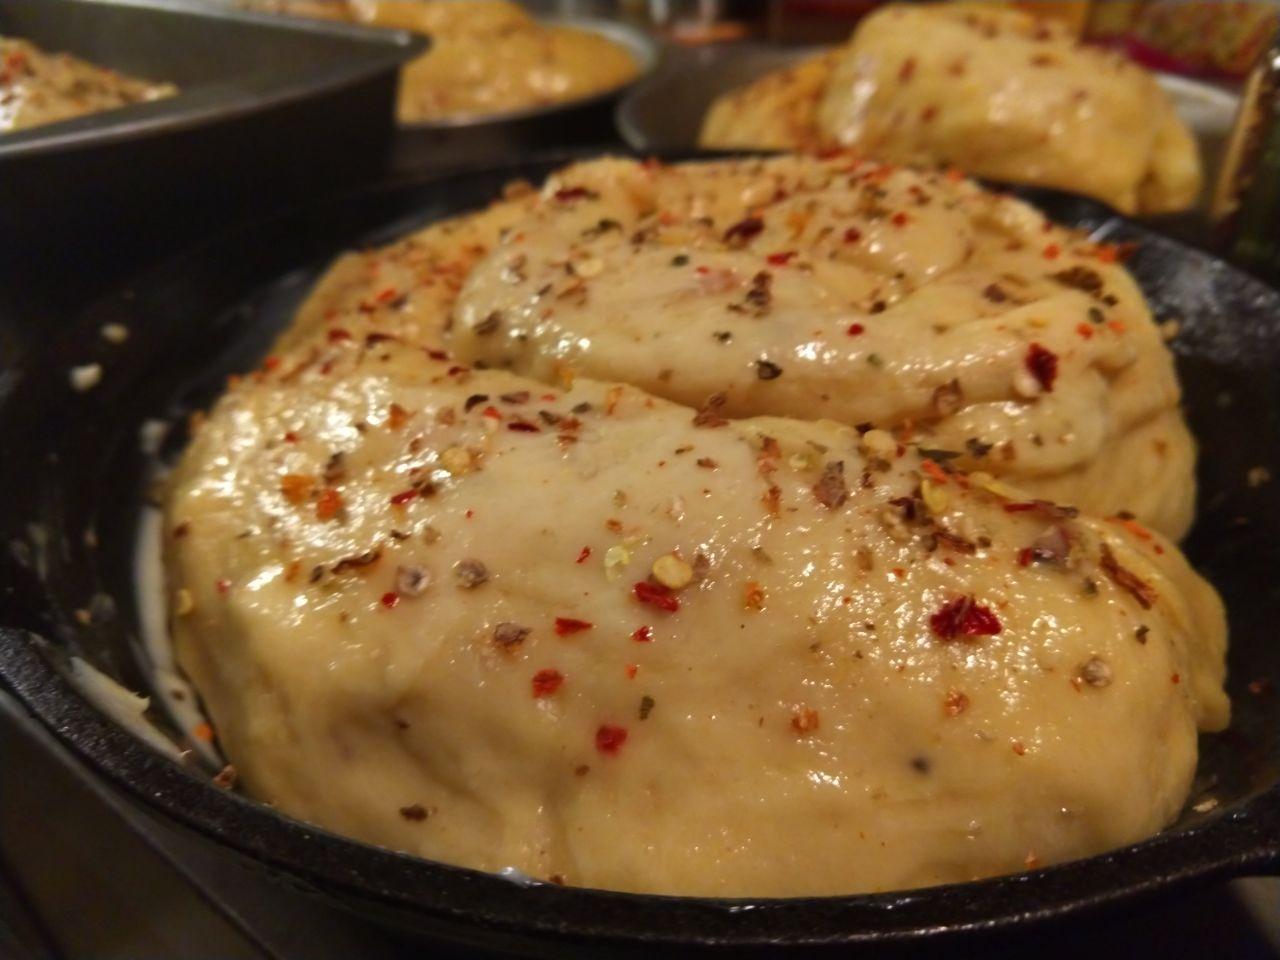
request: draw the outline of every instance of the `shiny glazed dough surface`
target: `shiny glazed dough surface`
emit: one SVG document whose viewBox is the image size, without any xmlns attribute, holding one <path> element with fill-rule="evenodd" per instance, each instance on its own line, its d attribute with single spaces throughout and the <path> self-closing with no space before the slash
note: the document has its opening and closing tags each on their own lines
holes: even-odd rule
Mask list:
<svg viewBox="0 0 1280 960">
<path fill-rule="evenodd" d="M 1050 186 L 1095 197 L 1124 212 L 1153 213 L 1187 208 L 1199 193 L 1201 174 L 1196 142 L 1150 74 L 1115 53 L 1078 43 L 1062 25 L 1020 12 L 979 3 L 891 5 L 865 18 L 845 47 L 764 78 L 718 99 L 706 116 L 700 140 L 704 146 L 720 148 L 846 146 L 889 162 L 954 164 L 969 173 L 993 179 Z"/>
<path fill-rule="evenodd" d="M 165 540 L 176 647 L 247 790 L 290 814 L 373 843 L 491 871 L 510 866 L 556 882 L 658 893 L 784 896 L 898 889 L 1004 873 L 1098 852 L 1151 835 L 1178 815 L 1196 764 L 1196 731 L 1225 725 L 1223 613 L 1214 591 L 1191 571 L 1172 542 L 1130 521 L 1096 518 L 1038 500 L 983 472 L 966 475 L 886 431 L 804 416 L 747 416 L 717 401 L 681 405 L 638 384 L 482 369 L 460 359 L 446 326 L 506 237 L 543 230 L 540 213 L 566 204 L 598 226 L 578 178 L 595 169 L 626 185 L 625 164 L 568 170 L 539 193 L 518 190 L 482 215 L 435 226 L 390 248 L 339 260 L 262 369 L 237 381 L 197 428 L 167 487 Z M 645 177 L 702 177 L 702 172 L 641 170 Z M 761 174 L 750 164 L 728 170 L 754 182 Z"/>
</svg>

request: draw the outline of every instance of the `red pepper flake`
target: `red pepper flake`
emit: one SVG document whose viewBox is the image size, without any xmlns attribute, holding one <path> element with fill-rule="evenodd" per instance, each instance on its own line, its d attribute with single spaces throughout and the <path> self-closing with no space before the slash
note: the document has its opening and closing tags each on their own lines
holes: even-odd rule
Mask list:
<svg viewBox="0 0 1280 960">
<path fill-rule="evenodd" d="M 854 322 L 848 327 L 846 332 L 850 336 L 859 336 L 865 332 L 865 328 L 863 324 Z"/>
<path fill-rule="evenodd" d="M 298 442 L 299 438 L 296 432 L 292 431 L 289 431 L 284 434 L 283 438 L 284 442 L 293 444 Z"/>
<path fill-rule="evenodd" d="M 968 708 L 970 704 L 970 700 L 968 696 L 961 691 L 951 690 L 946 695 L 944 701 L 944 713 L 949 717 L 956 717 L 964 713 Z"/>
<path fill-rule="evenodd" d="M 554 194 L 554 199 L 560 202 L 565 203 L 580 199 L 597 199 L 600 195 L 594 191 L 581 186 L 575 186 L 571 187 L 567 187 L 556 190 Z"/>
<path fill-rule="evenodd" d="M 397 298 L 399 292 L 393 287 L 388 287 L 377 294 L 375 298 L 376 302 L 381 303 L 389 303 Z"/>
<path fill-rule="evenodd" d="M 231 581 L 227 579 L 220 579 L 216 581 L 215 587 L 218 593 L 225 596 L 229 591 L 231 586 Z"/>
<path fill-rule="evenodd" d="M 1181 679 L 1179 673 L 1175 672 L 1171 676 L 1171 680 L 1172 684 L 1176 685 L 1180 684 Z"/>
<path fill-rule="evenodd" d="M 389 407 L 386 421 L 390 429 L 395 430 L 402 428 L 409 418 L 409 413 L 401 406 L 397 403 L 392 402 Z"/>
<path fill-rule="evenodd" d="M 820 728 L 820 716 L 817 710 L 807 707 L 799 707 L 793 714 L 790 721 L 792 729 L 798 734 L 806 735 Z"/>
<path fill-rule="evenodd" d="M 575 562 L 578 564 L 582 564 L 591 556 L 592 550 L 590 546 L 584 546 L 579 553 Z"/>
<path fill-rule="evenodd" d="M 1076 326 L 1076 331 L 1081 338 L 1087 340 L 1091 339 L 1094 332 L 1091 324 L 1085 322 L 1081 322 Z"/>
<path fill-rule="evenodd" d="M 652 642 L 652 630 L 650 626 L 645 625 L 636 629 L 631 635 L 632 641 L 644 643 Z"/>
<path fill-rule="evenodd" d="M 903 83 L 909 82 L 914 75 L 916 68 L 917 62 L 915 57 L 908 57 L 901 65 L 898 72 L 898 80 Z"/>
<path fill-rule="evenodd" d="M 336 327 L 328 329 L 327 338 L 330 343 L 334 343 L 351 340 L 352 336 L 350 332 L 345 329 Z"/>
<path fill-rule="evenodd" d="M 390 503 L 394 506 L 403 506 L 413 500 L 418 496 L 418 490 L 411 488 L 394 495 L 390 497 Z"/>
<path fill-rule="evenodd" d="M 539 427 L 532 423 L 524 421 L 512 421 L 507 424 L 507 429 L 514 432 L 537 433 L 541 432 Z"/>
<path fill-rule="evenodd" d="M 380 601 L 383 607 L 387 609 L 393 609 L 399 604 L 400 596 L 396 591 L 390 591 L 381 596 Z"/>
<path fill-rule="evenodd" d="M 784 252 L 778 252 L 771 254 L 766 257 L 767 262 L 771 265 L 778 266 L 784 266 L 792 259 L 796 256 L 796 251 L 786 251 Z"/>
<path fill-rule="evenodd" d="M 595 744 L 598 751 L 607 755 L 617 755 L 628 738 L 628 731 L 622 726 L 610 724 L 603 724 L 598 729 L 595 736 Z"/>
<path fill-rule="evenodd" d="M 930 626 L 934 633 L 944 641 L 952 641 L 962 637 L 990 636 L 999 634 L 1002 630 L 1000 622 L 990 608 L 976 603 L 973 595 L 954 598 L 930 617 Z"/>
<path fill-rule="evenodd" d="M 1119 320 L 1112 320 L 1107 321 L 1106 326 L 1113 332 L 1117 334 L 1121 334 L 1125 333 L 1127 328 L 1123 321 Z"/>
<path fill-rule="evenodd" d="M 1054 382 L 1058 374 L 1059 361 L 1056 354 L 1039 344 L 1033 342 L 1030 346 L 1024 361 L 1026 369 L 1032 374 L 1043 389 L 1047 392 L 1052 392 Z"/>
<path fill-rule="evenodd" d="M 531 682 L 533 698 L 547 698 L 557 692 L 564 682 L 564 677 L 559 671 L 552 669 L 543 669 L 535 673 Z"/>
<path fill-rule="evenodd" d="M 319 520 L 326 521 L 335 518 L 343 508 L 343 501 L 340 493 L 332 487 L 326 487 L 319 496 L 316 505 L 316 515 Z"/>
<path fill-rule="evenodd" d="M 628 664 L 624 669 L 624 673 L 628 679 L 634 679 L 638 671 L 638 664 Z"/>
<path fill-rule="evenodd" d="M 906 212 L 900 211 L 896 213 L 889 219 L 893 226 L 901 228 L 908 224 L 910 217 Z"/>
<path fill-rule="evenodd" d="M 862 239 L 862 233 L 857 227 L 848 227 L 843 234 L 843 239 L 845 243 L 856 243 Z"/>
<path fill-rule="evenodd" d="M 212 743 L 214 740 L 214 732 L 212 726 L 207 722 L 202 722 L 195 725 L 192 729 L 192 735 L 197 739 L 206 743 Z"/>
<path fill-rule="evenodd" d="M 1055 244 L 1049 244 L 1044 247 L 1042 254 L 1045 259 L 1056 259 L 1061 253 L 1061 249 L 1059 245 Z"/>
<path fill-rule="evenodd" d="M 280 366 L 281 362 L 280 358 L 276 356 L 267 356 L 263 362 L 263 369 L 268 372 L 274 371 Z"/>
<path fill-rule="evenodd" d="M 635 584 L 633 589 L 636 599 L 640 602 L 668 612 L 676 612 L 680 606 L 680 600 L 666 587 L 644 581 L 640 581 Z"/>
<path fill-rule="evenodd" d="M 724 233 L 723 238 L 725 243 L 734 248 L 740 248 L 746 245 L 764 229 L 764 221 L 758 217 L 748 217 L 730 226 Z"/>
<path fill-rule="evenodd" d="M 1020 756 L 1024 756 L 1026 752 L 1025 746 L 1021 741 L 1015 740 L 1011 742 L 1011 748 L 1016 755 Z"/>
<path fill-rule="evenodd" d="M 1131 594 L 1143 609 L 1150 609 L 1159 597 L 1156 590 L 1136 575 L 1120 565 L 1109 545 L 1105 542 L 1101 544 L 1100 559 L 1100 566 L 1116 584 Z"/>
<path fill-rule="evenodd" d="M 588 630 L 593 628 L 594 624 L 584 620 L 572 618 L 560 617 L 555 617 L 554 626 L 555 633 L 559 636 L 565 636 L 574 634 Z"/>
<path fill-rule="evenodd" d="M 940 485 L 944 485 L 949 482 L 949 478 L 945 471 L 934 461 L 926 458 L 921 461 L 921 470 L 932 480 Z"/>
<path fill-rule="evenodd" d="M 748 581 L 744 589 L 744 606 L 748 609 L 758 610 L 763 608 L 765 601 L 765 592 L 762 586 L 756 581 Z"/>
<path fill-rule="evenodd" d="M 1152 540 L 1152 534 L 1144 527 L 1135 520 L 1130 517 L 1114 517 L 1111 521 L 1117 523 L 1127 531 L 1142 540 Z"/>
<path fill-rule="evenodd" d="M 485 408 L 482 412 L 482 415 L 491 419 L 498 420 L 502 420 L 502 413 L 495 407 L 491 405 Z"/>
<path fill-rule="evenodd" d="M 1033 549 L 1029 547 L 1020 549 L 1017 556 L 1017 563 L 1023 567 L 1027 567 L 1031 565 L 1035 558 Z"/>
</svg>

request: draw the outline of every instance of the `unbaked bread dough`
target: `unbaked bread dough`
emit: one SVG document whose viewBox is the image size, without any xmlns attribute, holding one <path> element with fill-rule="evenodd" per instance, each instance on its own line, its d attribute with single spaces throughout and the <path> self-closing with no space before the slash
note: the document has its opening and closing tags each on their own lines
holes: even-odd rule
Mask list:
<svg viewBox="0 0 1280 960">
<path fill-rule="evenodd" d="M 807 343 L 855 342 L 828 320 L 835 302 L 865 296 L 893 263 L 895 307 L 858 318 L 887 362 L 868 380 L 842 367 L 829 378 L 844 413 L 865 402 L 885 424 L 930 389 L 929 364 L 955 364 L 908 306 L 937 284 L 950 284 L 957 341 L 976 353 L 972 417 L 1062 400 L 1063 417 L 1115 407 L 1116 378 L 1145 361 L 1148 376 L 1168 374 L 1132 283 L 1081 238 L 1050 228 L 1029 208 L 961 185 L 893 171 L 877 179 L 892 209 L 915 187 L 930 193 L 917 234 L 848 215 L 884 242 L 851 247 L 847 279 L 805 222 L 786 265 L 766 264 L 785 228 L 769 224 L 742 246 L 721 242 L 726 226 L 741 221 L 740 190 L 816 200 L 821 224 L 861 196 L 868 169 L 829 159 L 662 168 L 611 160 L 564 170 L 539 193 L 517 190 L 494 208 L 337 263 L 261 370 L 239 379 L 200 423 L 167 488 L 165 544 L 177 651 L 248 791 L 289 814 L 375 844 L 488 871 L 509 867 L 555 882 L 661 894 L 796 896 L 901 889 L 1005 873 L 1099 852 L 1150 836 L 1178 816 L 1195 770 L 1197 732 L 1225 726 L 1223 609 L 1171 542 L 1125 516 L 1098 518 L 1036 498 L 986 471 L 959 472 L 939 427 L 924 448 L 879 426 L 840 424 L 805 406 L 724 398 L 740 381 L 733 367 L 715 367 L 715 341 L 686 350 L 682 337 L 713 314 L 751 343 L 756 331 L 803 323 Z M 557 339 L 536 337 L 508 356 L 521 373 L 481 368 L 475 320 L 486 298 L 503 313 L 491 335 L 516 343 L 512 325 L 536 284 L 552 283 L 540 302 L 565 308 L 564 366 L 546 366 Z M 1045 270 L 1089 265 L 1120 296 L 1127 328 L 1069 340 L 1095 299 L 1044 277 Z M 1006 287 L 1029 299 L 1021 307 L 967 295 L 966 271 L 997 270 L 994 236 L 1061 244 L 1060 260 L 1046 265 L 1036 251 L 1008 250 Z M 1060 354 L 1055 390 L 1017 398 L 1002 394 L 1032 339 Z M 751 277 L 766 268 L 775 274 L 768 316 L 727 310 L 752 289 Z M 719 394 L 679 403 L 684 376 L 719 379 Z M 638 215 L 622 195 L 658 196 L 658 211 Z M 784 370 L 776 385 L 803 368 L 773 353 Z M 1131 429 L 1153 431 L 1172 406 Z"/>
<path fill-rule="evenodd" d="M 839 145 L 891 162 L 952 164 L 972 174 L 1003 181 L 1049 186 L 1093 196 L 1124 212 L 1159 213 L 1187 208 L 1200 192 L 1201 172 L 1196 142 L 1150 74 L 1115 52 L 1079 43 L 1064 25 L 992 3 L 886 5 L 863 20 L 845 47 L 768 76 L 718 99 L 705 117 L 701 144 L 717 148 L 810 148 Z"/>
</svg>

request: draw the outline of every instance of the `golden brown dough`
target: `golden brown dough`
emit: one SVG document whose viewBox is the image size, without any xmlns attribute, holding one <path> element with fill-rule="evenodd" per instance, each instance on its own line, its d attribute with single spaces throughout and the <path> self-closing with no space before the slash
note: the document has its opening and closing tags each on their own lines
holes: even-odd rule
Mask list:
<svg viewBox="0 0 1280 960">
<path fill-rule="evenodd" d="M 865 19 L 844 48 L 720 98 L 706 116 L 700 142 L 709 147 L 778 147 L 845 146 L 893 163 L 952 164 L 972 174 L 1010 182 L 1049 186 L 1095 197 L 1124 212 L 1157 213 L 1187 208 L 1199 193 L 1201 175 L 1196 143 L 1151 75 L 1115 53 L 1078 43 L 1064 26 L 1017 11 L 979 3 L 886 6 Z"/>
</svg>

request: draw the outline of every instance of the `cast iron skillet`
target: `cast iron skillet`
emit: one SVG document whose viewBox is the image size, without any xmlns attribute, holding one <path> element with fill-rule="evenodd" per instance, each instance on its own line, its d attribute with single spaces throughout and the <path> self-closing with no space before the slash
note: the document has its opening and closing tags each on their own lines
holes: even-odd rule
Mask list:
<svg viewBox="0 0 1280 960">
<path fill-rule="evenodd" d="M 327 260 L 342 248 L 386 239 L 424 221 L 484 204 L 512 177 L 541 178 L 554 164 L 532 161 L 505 168 L 380 187 L 227 234 L 150 272 L 91 308 L 15 370 L 0 374 L 0 624 L 0 676 L 26 705 L 89 764 L 155 809 L 238 852 L 269 873 L 417 936 L 537 953 L 628 954 L 657 946 L 687 949 L 910 945 L 954 936 L 1003 933 L 1121 905 L 1195 881 L 1274 870 L 1280 865 L 1280 699 L 1270 696 L 1269 677 L 1280 679 L 1280 358 L 1280 293 L 1204 254 L 1121 219 L 1094 203 L 1045 191 L 1025 191 L 1055 218 L 1140 247 L 1130 265 L 1160 316 L 1181 320 L 1175 343 L 1191 422 L 1201 442 L 1199 522 L 1186 547 L 1194 561 L 1222 592 L 1231 616 L 1230 688 L 1236 717 L 1229 732 L 1203 739 L 1198 787 L 1178 825 L 1151 840 L 1105 855 L 1012 877 L 897 894 L 759 901 L 640 896 L 526 883 L 405 856 L 340 838 L 212 785 L 206 772 L 167 760 L 100 715 L 63 680 L 57 665 L 73 652 L 135 689 L 147 688 L 136 650 L 136 613 L 130 580 L 135 523 L 144 492 L 146 463 L 137 439 L 143 420 L 177 415 L 210 402 L 226 373 L 252 366 Z M 69 389 L 68 368 L 93 361 L 105 367 L 101 384 L 85 394 Z M 111 322 L 126 324 L 132 335 L 120 346 L 104 341 L 99 328 Z M 1249 484 L 1250 469 L 1269 467 L 1276 481 Z M 88 627 L 76 621 L 77 608 L 93 612 Z M 97 548 L 86 545 L 87 528 L 95 530 Z"/>
</svg>

